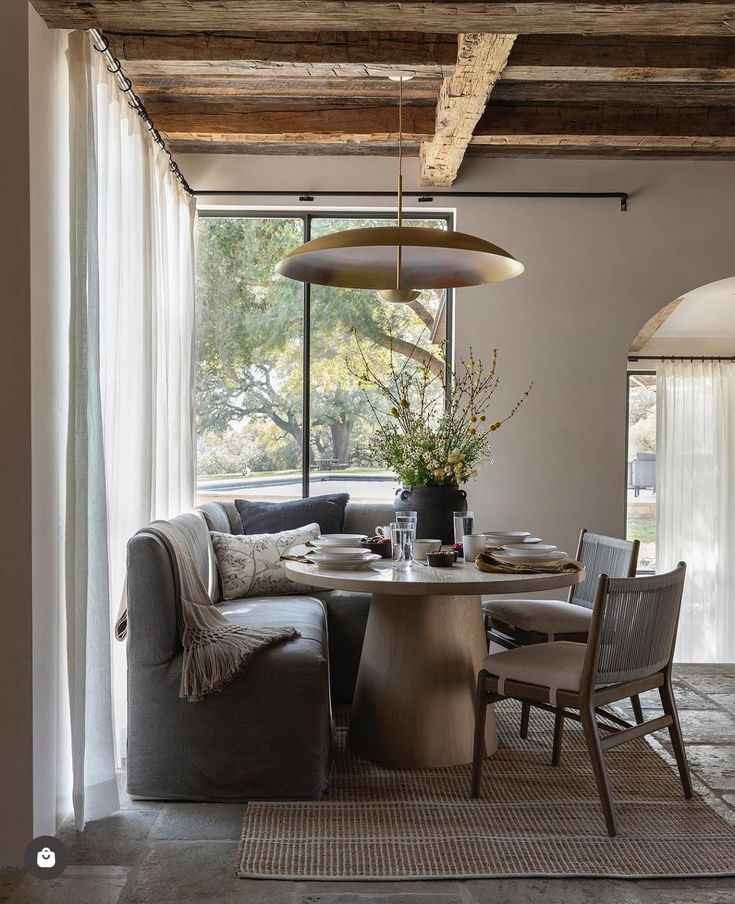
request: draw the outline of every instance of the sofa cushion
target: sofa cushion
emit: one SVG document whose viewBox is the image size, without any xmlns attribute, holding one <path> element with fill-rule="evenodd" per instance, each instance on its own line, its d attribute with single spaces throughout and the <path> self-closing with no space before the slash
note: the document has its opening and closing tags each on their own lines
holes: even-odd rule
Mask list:
<svg viewBox="0 0 735 904">
<path fill-rule="evenodd" d="M 292 530 L 316 522 L 322 533 L 340 533 L 343 529 L 345 510 L 349 497 L 348 493 L 325 495 L 283 502 L 267 502 L 236 499 L 235 504 L 239 513 L 244 534 L 274 533 L 279 531 Z"/>
<path fill-rule="evenodd" d="M 319 526 L 315 523 L 298 529 L 273 533 L 234 536 L 228 533 L 212 532 L 211 538 L 221 579 L 223 600 L 231 600 L 248 596 L 294 593 L 303 592 L 303 585 L 297 585 L 288 578 L 280 558 L 294 546 L 319 537 Z"/>
<path fill-rule="evenodd" d="M 483 603 L 483 612 L 494 620 L 511 627 L 547 635 L 552 641 L 555 636 L 566 634 L 585 634 L 589 632 L 593 612 L 587 608 L 562 601 L 529 599 L 527 600 L 489 600 Z"/>
<path fill-rule="evenodd" d="M 248 597 L 220 604 L 217 608 L 232 623 L 242 627 L 255 628 L 293 626 L 299 633 L 301 639 L 308 642 L 310 647 L 321 656 L 326 656 L 326 633 L 325 628 L 326 616 L 323 603 L 318 599 L 305 595 L 293 595 L 273 597 L 268 596 Z"/>
</svg>

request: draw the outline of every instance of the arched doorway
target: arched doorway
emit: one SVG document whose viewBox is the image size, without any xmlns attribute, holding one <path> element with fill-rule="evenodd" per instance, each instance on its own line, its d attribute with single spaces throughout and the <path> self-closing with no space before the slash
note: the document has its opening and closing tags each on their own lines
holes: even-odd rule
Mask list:
<svg viewBox="0 0 735 904">
<path fill-rule="evenodd" d="M 687 661 L 710 661 L 735 658 L 735 642 L 722 642 L 723 634 L 735 632 L 735 594 L 729 591 L 735 581 L 729 561 L 735 540 L 735 525 L 727 513 L 735 498 L 735 394 L 735 276 L 700 287 L 667 304 L 639 330 L 629 353 L 626 483 L 627 537 L 641 540 L 640 571 L 668 570 L 680 557 L 691 566 L 682 614 L 682 633 L 686 627 L 687 642 L 680 641 L 681 658 Z"/>
</svg>

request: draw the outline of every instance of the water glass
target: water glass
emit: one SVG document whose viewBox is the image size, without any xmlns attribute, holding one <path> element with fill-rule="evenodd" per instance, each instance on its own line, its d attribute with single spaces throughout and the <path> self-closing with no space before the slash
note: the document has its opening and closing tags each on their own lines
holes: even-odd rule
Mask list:
<svg viewBox="0 0 735 904">
<path fill-rule="evenodd" d="M 474 532 L 474 513 L 471 511 L 465 511 L 461 512 L 453 512 L 454 534 L 454 542 L 460 544 L 464 535 L 472 535 Z"/>
<path fill-rule="evenodd" d="M 416 533 L 416 521 L 405 519 L 391 524 L 392 558 L 392 568 L 397 571 L 404 571 L 411 567 L 413 555 L 413 544 Z"/>
</svg>

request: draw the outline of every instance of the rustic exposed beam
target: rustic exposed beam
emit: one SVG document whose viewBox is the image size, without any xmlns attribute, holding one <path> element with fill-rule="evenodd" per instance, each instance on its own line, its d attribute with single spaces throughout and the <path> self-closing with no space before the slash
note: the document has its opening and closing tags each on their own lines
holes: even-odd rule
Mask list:
<svg viewBox="0 0 735 904">
<path fill-rule="evenodd" d="M 636 36 L 572 35 L 521 35 L 515 44 L 504 76 L 517 80 L 516 72 L 528 70 L 528 77 L 540 80 L 552 75 L 555 70 L 583 71 L 589 68 L 608 72 L 607 79 L 640 78 L 636 73 L 661 70 L 662 78 L 669 72 L 675 73 L 680 70 L 709 71 L 713 79 L 719 69 L 735 70 L 735 34 L 724 37 L 658 37 L 654 39 Z M 587 81 L 585 74 L 577 74 L 574 78 Z"/>
<path fill-rule="evenodd" d="M 348 98 L 351 103 L 362 99 L 389 104 L 397 103 L 395 84 L 387 80 L 372 78 L 322 78 L 300 79 L 297 85 L 291 78 L 223 77 L 206 77 L 189 78 L 163 77 L 135 78 L 135 88 L 148 104 L 149 99 L 154 102 L 200 100 L 213 102 L 229 102 L 244 98 L 248 103 L 263 102 L 267 103 L 275 99 L 300 99 L 306 102 L 333 102 L 335 97 Z M 404 84 L 404 98 L 407 103 L 436 101 L 440 80 L 416 78 Z"/>
<path fill-rule="evenodd" d="M 190 33 L 170 35 L 130 33 L 108 34 L 114 54 L 127 62 L 175 61 L 180 62 L 205 61 L 242 61 L 253 60 L 313 64 L 390 64 L 405 67 L 433 65 L 438 67 L 455 65 L 457 47 L 456 34 L 426 34 L 399 32 L 367 32 L 321 31 L 239 35 L 221 35 Z"/>
<path fill-rule="evenodd" d="M 160 60 L 124 61 L 125 72 L 132 78 L 162 76 L 186 78 L 213 76 L 268 77 L 298 79 L 340 77 L 345 79 L 370 77 L 387 79 L 391 75 L 395 74 L 397 66 L 393 64 L 357 62 L 297 62 L 253 59 L 213 60 L 195 60 L 185 61 L 164 59 Z M 413 64 L 408 68 L 419 77 L 440 79 L 451 72 L 453 67 L 429 63 L 425 64 Z"/>
<path fill-rule="evenodd" d="M 521 135 L 549 136 L 562 142 L 570 136 L 580 136 L 592 140 L 602 136 L 635 136 L 671 139 L 680 137 L 684 140 L 699 138 L 735 138 L 735 110 L 727 107 L 616 107 L 608 105 L 597 106 L 584 104 L 573 106 L 522 106 L 491 103 L 475 129 L 476 143 L 494 143 L 483 139 Z"/>
<path fill-rule="evenodd" d="M 631 352 L 640 352 L 645 345 L 654 335 L 683 300 L 683 296 L 671 302 L 656 313 L 641 328 L 632 342 L 630 349 Z"/>
<path fill-rule="evenodd" d="M 196 0 L 137 0 L 133 3 L 111 0 L 31 0 L 40 14 L 55 28 L 96 28 L 119 32 L 175 33 L 196 31 L 232 33 L 333 29 L 336 23 L 350 31 L 397 31 L 458 33 L 480 32 L 553 34 L 696 35 L 728 35 L 735 24 L 735 3 L 719 0 L 704 2 L 645 0 L 633 3 L 565 2 L 558 0 L 526 0 L 481 2 L 448 0 L 401 0 L 308 0 Z"/>
<path fill-rule="evenodd" d="M 475 127 L 483 113 L 494 86 L 506 64 L 516 35 L 476 34 L 459 35 L 456 73 L 442 82 L 436 109 L 436 130 L 432 141 L 422 144 L 420 156 L 420 179 L 422 185 L 448 186 L 453 184 Z"/>
<path fill-rule="evenodd" d="M 349 155 L 394 157 L 397 151 L 397 142 L 371 142 L 363 141 L 358 145 L 347 142 L 307 143 L 300 141 L 285 143 L 261 142 L 255 141 L 246 143 L 223 141 L 218 143 L 190 138 L 178 140 L 168 140 L 168 146 L 177 157 L 184 153 L 199 154 L 277 155 L 296 156 L 338 156 Z M 418 143 L 404 144 L 404 154 L 414 156 L 418 155 Z"/>
<path fill-rule="evenodd" d="M 735 104 L 735 81 L 724 84 L 717 83 L 713 84 L 695 83 L 691 84 L 669 83 L 576 81 L 522 82 L 500 80 L 493 91 L 493 102 L 542 104 L 583 103 L 590 104 L 676 106 L 721 106 Z"/>
<path fill-rule="evenodd" d="M 287 112 L 245 108 L 238 112 L 210 113 L 162 112 L 156 116 L 155 122 L 160 131 L 172 141 L 190 140 L 231 143 L 313 143 L 318 144 L 393 141 L 397 140 L 397 115 L 395 107 L 383 107 L 366 109 L 352 108 L 344 104 L 337 104 L 331 109 Z M 404 109 L 404 131 L 408 141 L 418 141 L 433 133 L 433 110 L 427 107 L 408 107 Z"/>
</svg>

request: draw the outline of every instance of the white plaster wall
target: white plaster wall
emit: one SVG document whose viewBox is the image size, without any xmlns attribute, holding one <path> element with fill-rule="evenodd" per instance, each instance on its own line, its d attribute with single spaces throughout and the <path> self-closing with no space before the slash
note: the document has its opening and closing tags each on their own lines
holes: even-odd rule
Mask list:
<svg viewBox="0 0 735 904">
<path fill-rule="evenodd" d="M 32 256 L 31 277 L 32 465 L 33 605 L 33 761 L 34 835 L 51 834 L 71 808 L 68 715 L 63 599 L 64 577 L 61 539 L 64 535 L 64 461 L 66 441 L 68 316 L 69 310 L 68 206 L 67 91 L 65 53 L 67 33 L 49 29 L 29 4 L 30 223 Z"/>
<path fill-rule="evenodd" d="M 503 386 L 498 395 L 501 413 L 532 379 L 535 387 L 527 404 L 497 436 L 495 461 L 470 487 L 470 502 L 484 528 L 528 528 L 573 551 L 580 527 L 619 534 L 624 530 L 626 356 L 633 337 L 648 318 L 669 301 L 698 286 L 733 275 L 733 215 L 735 211 L 735 162 L 565 161 L 507 159 L 469 159 L 456 190 L 630 191 L 629 211 L 623 214 L 614 200 L 575 200 L 459 199 L 446 205 L 456 209 L 456 228 L 483 236 L 513 252 L 527 266 L 523 276 L 503 284 L 459 291 L 456 306 L 456 350 L 463 355 L 471 344 L 478 354 L 498 345 Z M 396 162 L 386 158 L 298 158 L 226 155 L 178 155 L 179 164 L 194 189 L 294 189 L 294 199 L 258 198 L 257 207 L 301 206 L 296 195 L 307 190 L 392 189 Z M 366 206 L 366 200 L 320 199 L 323 206 Z M 407 161 L 407 189 L 416 187 L 416 160 Z M 238 204 L 237 198 L 207 198 L 207 203 Z"/>
</svg>

